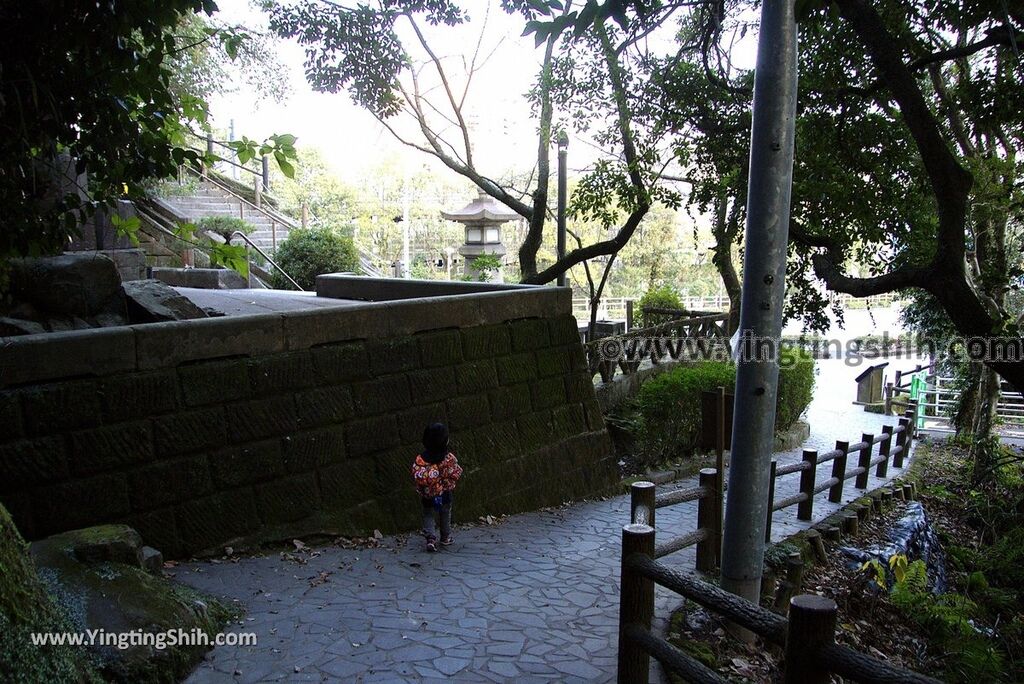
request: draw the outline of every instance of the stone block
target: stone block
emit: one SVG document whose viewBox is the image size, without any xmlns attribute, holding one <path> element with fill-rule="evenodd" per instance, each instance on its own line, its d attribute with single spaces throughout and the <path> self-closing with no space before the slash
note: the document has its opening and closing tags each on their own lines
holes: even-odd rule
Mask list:
<svg viewBox="0 0 1024 684">
<path fill-rule="evenodd" d="M 345 461 L 345 450 L 344 429 L 340 427 L 330 427 L 322 429 L 298 433 L 284 438 L 282 442 L 283 448 L 282 458 L 285 472 L 290 473 L 304 472 Z"/>
<path fill-rule="evenodd" d="M 513 351 L 519 351 L 534 350 L 550 346 L 548 326 L 545 319 L 536 318 L 513 321 L 509 326 Z"/>
<path fill-rule="evenodd" d="M 374 376 L 383 376 L 400 373 L 420 367 L 420 354 L 418 341 L 416 337 L 407 336 L 405 337 L 391 338 L 368 341 L 366 347 L 370 361 L 371 371 Z"/>
<path fill-rule="evenodd" d="M 256 530 L 260 524 L 256 509 L 253 491 L 247 487 L 227 492 L 222 492 L 206 497 L 181 504 L 176 510 L 176 519 L 181 542 L 181 553 L 186 554 L 195 554 L 200 552 L 217 550 L 227 542 Z"/>
<path fill-rule="evenodd" d="M 19 395 L 14 392 L 0 392 L 0 423 L 3 427 L 4 436 L 3 440 L 9 440 L 18 438 L 24 436 L 24 430 L 21 413 Z"/>
<path fill-rule="evenodd" d="M 570 372 L 571 366 L 568 347 L 548 347 L 550 348 L 541 349 L 536 352 L 536 356 L 538 373 L 539 377 L 548 377 L 557 375 L 564 376 Z"/>
<path fill-rule="evenodd" d="M 456 367 L 458 394 L 469 394 L 479 392 L 497 387 L 498 383 L 494 362 L 489 359 L 482 359 L 461 364 Z"/>
<path fill-rule="evenodd" d="M 569 371 L 574 372 L 586 372 L 588 369 L 586 353 L 582 345 L 577 343 L 564 346 L 568 358 L 569 366 Z"/>
<path fill-rule="evenodd" d="M 61 546 L 68 549 L 79 562 L 90 565 L 108 562 L 120 563 L 135 567 L 141 567 L 141 557 L 142 539 L 138 532 L 125 524 L 110 524 L 71 531 L 57 535 Z"/>
<path fill-rule="evenodd" d="M 449 427 L 452 431 L 469 429 L 486 423 L 491 420 L 489 402 L 487 393 L 481 393 L 450 399 L 446 402 L 449 421 Z"/>
<path fill-rule="evenodd" d="M 457 395 L 457 388 L 455 370 L 451 367 L 440 367 L 418 371 L 414 371 L 407 374 L 412 401 L 416 403 L 443 400 Z"/>
<path fill-rule="evenodd" d="M 189 299 L 167 285 L 157 280 L 131 280 L 120 283 L 125 296 L 129 320 L 133 323 L 149 323 L 180 320 L 207 318 L 207 313 L 196 305 Z"/>
<path fill-rule="evenodd" d="M 297 521 L 310 515 L 322 507 L 315 473 L 310 472 L 256 486 L 257 510 L 261 521 L 266 525 Z"/>
<path fill-rule="evenodd" d="M 493 418 L 498 420 L 522 415 L 532 410 L 532 401 L 530 384 L 525 382 L 516 385 L 508 386 L 492 390 L 489 394 Z"/>
<path fill-rule="evenodd" d="M 463 360 L 462 339 L 459 330 L 453 329 L 423 333 L 415 336 L 418 342 L 421 360 L 423 367 L 430 368 L 455 365 Z"/>
<path fill-rule="evenodd" d="M 499 383 L 505 385 L 534 380 L 537 376 L 537 361 L 535 355 L 529 352 L 525 352 L 497 358 L 495 362 Z"/>
<path fill-rule="evenodd" d="M 333 534 L 352 536 L 369 536 L 375 530 L 381 530 L 384 534 L 402 529 L 411 529 L 411 525 L 398 529 L 395 524 L 393 506 L 390 501 L 384 501 L 373 500 L 363 502 L 353 506 L 348 502 L 341 502 L 336 506 L 331 506 L 328 514 L 324 516 Z"/>
<path fill-rule="evenodd" d="M 392 494 L 405 491 L 414 492 L 411 470 L 415 458 L 421 449 L 419 444 L 411 444 L 396 447 L 382 454 L 378 454 L 374 459 L 377 467 L 377 483 L 382 494 Z"/>
<path fill-rule="evenodd" d="M 133 331 L 126 327 L 82 330 L 34 335 L 0 339 L 0 388 L 72 377 L 99 376 L 134 370 L 136 366 L 136 341 Z"/>
<path fill-rule="evenodd" d="M 319 470 L 318 475 L 319 487 L 324 509 L 332 512 L 345 510 L 375 497 L 384 492 L 377 479 L 377 468 L 375 460 L 371 458 L 361 458 L 341 464 L 328 466 Z M 410 457 L 410 468 L 412 462 Z"/>
<path fill-rule="evenodd" d="M 139 533 L 145 544 L 160 550 L 169 557 L 177 557 L 182 554 L 180 539 L 178 533 L 174 508 L 163 509 L 134 514 L 127 519 L 127 523 Z"/>
<path fill-rule="evenodd" d="M 225 444 L 227 438 L 225 413 L 221 407 L 211 407 L 204 409 L 197 409 L 153 419 L 153 433 L 155 450 L 158 456 L 190 453 L 202 450 L 219 447 Z"/>
<path fill-rule="evenodd" d="M 447 419 L 444 404 L 439 402 L 429 404 L 417 405 L 398 414 L 398 425 L 402 443 L 417 443 L 421 442 L 424 429 L 429 425 L 436 422 L 447 423 Z"/>
<path fill-rule="evenodd" d="M 464 357 L 468 360 L 474 360 L 484 358 L 493 358 L 510 353 L 511 347 L 508 326 L 501 324 L 465 328 L 461 330 Z"/>
<path fill-rule="evenodd" d="M 514 419 L 495 422 L 473 430 L 473 440 L 481 465 L 520 455 L 522 450 L 518 425 Z"/>
<path fill-rule="evenodd" d="M 102 381 L 103 409 L 106 422 L 117 422 L 170 412 L 181 406 L 182 401 L 179 386 L 177 373 L 173 370 L 122 374 L 109 377 Z"/>
<path fill-rule="evenodd" d="M 227 405 L 225 409 L 225 415 L 228 423 L 227 432 L 232 443 L 248 442 L 274 436 L 282 436 L 295 432 L 298 427 L 297 413 L 293 397 L 287 396 L 257 400 Z"/>
<path fill-rule="evenodd" d="M 583 405 L 587 420 L 588 427 L 592 431 L 606 430 L 606 426 L 603 412 L 599 403 L 595 400 L 588 400 Z"/>
<path fill-rule="evenodd" d="M 596 394 L 591 377 L 584 372 L 579 372 L 573 374 L 566 378 L 566 390 L 567 400 L 572 403 L 584 403 L 590 401 L 596 401 Z"/>
<path fill-rule="evenodd" d="M 21 393 L 23 417 L 28 433 L 34 435 L 55 433 L 73 429 L 93 427 L 101 424 L 101 415 L 99 385 L 94 381 L 84 381 L 80 380 L 36 386 L 24 389 Z"/>
<path fill-rule="evenodd" d="M 320 381 L 329 384 L 340 384 L 369 378 L 369 360 L 364 341 L 325 345 L 311 349 L 315 371 Z"/>
<path fill-rule="evenodd" d="M 249 398 L 251 394 L 247 358 L 242 357 L 232 359 L 200 362 L 181 366 L 178 370 L 183 396 L 187 406 L 199 406 L 225 403 Z"/>
<path fill-rule="evenodd" d="M 556 345 L 575 345 L 581 347 L 577 319 L 570 315 L 568 316 L 560 316 L 548 319 L 549 336 L 551 344 Z"/>
<path fill-rule="evenodd" d="M 145 420 L 132 423 L 123 423 L 70 434 L 69 439 L 68 462 L 72 473 L 79 476 L 121 469 L 136 464 L 151 460 L 153 456 L 153 442 L 149 423 Z"/>
<path fill-rule="evenodd" d="M 140 370 L 171 367 L 194 361 L 239 356 L 253 356 L 284 351 L 284 340 L 281 314 L 259 314 L 247 316 L 233 316 L 137 325 L 128 328 L 135 332 L 137 361 Z"/>
<path fill-rule="evenodd" d="M 283 316 L 283 328 L 288 350 L 300 350 L 327 344 L 356 340 L 379 339 L 391 336 L 392 318 L 389 314 L 387 303 L 375 306 L 344 307 L 286 312 Z"/>
<path fill-rule="evenodd" d="M 552 414 L 553 428 L 555 435 L 566 437 L 583 433 L 588 431 L 588 424 L 586 415 L 582 404 L 567 404 L 554 408 Z"/>
<path fill-rule="evenodd" d="M 300 392 L 295 395 L 295 403 L 299 428 L 306 428 L 341 423 L 351 418 L 354 414 L 354 407 L 350 389 L 344 386 L 334 386 Z"/>
<path fill-rule="evenodd" d="M 87 479 L 68 482 L 36 490 L 33 516 L 38 536 L 46 536 L 57 532 L 121 520 L 129 513 L 130 507 L 126 475 L 122 473 L 113 473 Z"/>
<path fill-rule="evenodd" d="M 412 403 L 409 391 L 409 384 L 407 378 L 403 375 L 394 375 L 355 384 L 352 387 L 353 400 L 357 414 L 363 416 L 368 416 L 400 410 L 409 407 Z"/>
<path fill-rule="evenodd" d="M 143 546 L 140 551 L 142 567 L 146 571 L 152 574 L 158 575 L 162 574 L 164 560 L 163 555 L 160 551 L 150 546 Z"/>
<path fill-rule="evenodd" d="M 133 470 L 128 474 L 129 496 L 133 512 L 139 512 L 164 507 L 190 499 L 201 497 L 212 492 L 213 488 L 210 472 L 205 456 L 197 455 L 160 462 Z"/>
<path fill-rule="evenodd" d="M 532 400 L 535 409 L 539 409 L 552 408 L 566 403 L 566 394 L 565 383 L 561 375 L 552 377 L 541 379 L 531 384 Z"/>
<path fill-rule="evenodd" d="M 552 441 L 553 433 L 550 411 L 536 411 L 517 418 L 516 421 L 519 428 L 520 438 L 524 452 L 529 452 L 543 447 Z"/>
<path fill-rule="evenodd" d="M 93 252 L 82 252 L 43 257 L 12 259 L 8 261 L 9 292 L 13 295 L 14 301 L 30 303 L 36 308 L 49 314 L 89 317 L 102 313 L 124 313 L 124 303 L 120 279 L 115 262 L 104 255 Z"/>
<path fill-rule="evenodd" d="M 256 393 L 261 395 L 274 394 L 314 386 L 318 380 L 311 353 L 307 351 L 299 351 L 258 357 L 248 361 L 253 387 Z"/>
<path fill-rule="evenodd" d="M 393 447 L 400 443 L 399 433 L 395 415 L 385 415 L 352 421 L 346 426 L 346 439 L 347 451 L 352 457 L 356 458 Z"/>
<path fill-rule="evenodd" d="M 64 480 L 70 476 L 63 440 L 58 437 L 43 437 L 41 438 L 17 440 L 0 445 L 0 492 L 15 492 L 42 484 Z"/>
<path fill-rule="evenodd" d="M 218 489 L 230 489 L 240 486 L 269 480 L 280 475 L 282 471 L 281 444 L 276 438 L 241 446 L 232 446 L 210 454 L 209 459 L 209 468 Z"/>
</svg>

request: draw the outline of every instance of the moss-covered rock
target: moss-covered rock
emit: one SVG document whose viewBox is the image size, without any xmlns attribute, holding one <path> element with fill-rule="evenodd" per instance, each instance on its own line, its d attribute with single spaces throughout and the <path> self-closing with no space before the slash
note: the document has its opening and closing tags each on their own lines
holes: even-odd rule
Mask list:
<svg viewBox="0 0 1024 684">
<path fill-rule="evenodd" d="M 140 537 L 131 529 L 120 524 L 63 533 L 32 544 L 31 554 L 43 583 L 70 626 L 59 631 L 85 632 L 94 630 L 112 641 L 89 647 L 91 659 L 107 681 L 168 683 L 180 681 L 208 649 L 203 646 L 182 646 L 171 641 L 183 634 L 206 633 L 212 646 L 214 637 L 232 616 L 232 612 L 217 601 L 145 570 Z"/>
<path fill-rule="evenodd" d="M 47 682 L 97 682 L 101 681 L 86 653 L 69 646 L 33 646 L 31 640 L 31 633 L 64 632 L 70 631 L 69 621 L 55 606 L 45 590 L 23 540 L 4 507 L 0 504 L 0 681 Z"/>
</svg>

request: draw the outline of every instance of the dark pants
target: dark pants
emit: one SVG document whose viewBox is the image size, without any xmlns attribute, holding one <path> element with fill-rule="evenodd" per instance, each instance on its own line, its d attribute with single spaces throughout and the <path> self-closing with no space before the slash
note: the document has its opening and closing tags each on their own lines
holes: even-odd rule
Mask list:
<svg viewBox="0 0 1024 684">
<path fill-rule="evenodd" d="M 440 529 L 441 539 L 448 539 L 451 535 L 451 524 L 452 494 L 450 491 L 442 494 L 440 510 L 438 511 L 440 519 Z M 423 535 L 429 539 L 434 539 L 435 519 L 435 503 L 433 498 L 421 498 L 423 513 Z"/>
</svg>

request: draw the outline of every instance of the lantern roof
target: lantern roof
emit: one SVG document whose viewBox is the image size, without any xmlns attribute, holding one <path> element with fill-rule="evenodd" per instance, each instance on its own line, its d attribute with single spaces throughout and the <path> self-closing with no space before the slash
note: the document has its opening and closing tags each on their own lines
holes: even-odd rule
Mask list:
<svg viewBox="0 0 1024 684">
<path fill-rule="evenodd" d="M 498 224 L 522 218 L 519 214 L 509 209 L 489 195 L 480 189 L 478 196 L 463 208 L 449 212 L 441 211 L 443 218 L 460 223 L 481 223 Z"/>
</svg>

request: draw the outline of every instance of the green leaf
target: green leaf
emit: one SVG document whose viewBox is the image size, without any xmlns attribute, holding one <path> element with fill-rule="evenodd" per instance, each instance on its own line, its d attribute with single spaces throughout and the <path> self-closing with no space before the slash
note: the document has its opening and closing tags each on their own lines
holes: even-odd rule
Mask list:
<svg viewBox="0 0 1024 684">
<path fill-rule="evenodd" d="M 281 171 L 288 178 L 293 180 L 295 173 L 295 167 L 287 160 L 275 153 L 275 158 Z"/>
</svg>

